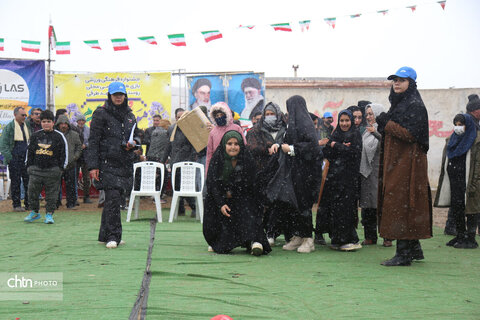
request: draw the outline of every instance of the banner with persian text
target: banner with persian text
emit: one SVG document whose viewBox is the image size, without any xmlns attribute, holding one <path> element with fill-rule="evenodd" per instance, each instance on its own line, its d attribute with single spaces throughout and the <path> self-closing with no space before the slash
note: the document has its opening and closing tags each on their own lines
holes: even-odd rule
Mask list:
<svg viewBox="0 0 480 320">
<path fill-rule="evenodd" d="M 137 118 L 138 128 L 145 129 L 153 125 L 152 117 L 156 114 L 160 115 L 165 119 L 170 119 L 171 109 L 171 74 L 167 72 L 165 73 L 99 73 L 77 74 L 54 74 L 54 86 L 55 110 L 62 108 L 67 109 L 68 115 L 71 122 L 76 122 L 76 117 L 80 114 L 84 114 L 88 124 L 90 121 L 93 113 L 97 107 L 102 106 L 107 98 L 108 87 L 111 82 L 119 81 L 125 84 L 127 91 L 129 105 L 133 112 Z"/>
</svg>

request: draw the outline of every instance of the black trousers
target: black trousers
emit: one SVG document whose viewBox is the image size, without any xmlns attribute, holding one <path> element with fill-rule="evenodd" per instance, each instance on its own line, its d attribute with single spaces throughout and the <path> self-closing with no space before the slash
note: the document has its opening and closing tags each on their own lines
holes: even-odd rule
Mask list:
<svg viewBox="0 0 480 320">
<path fill-rule="evenodd" d="M 21 207 L 21 189 L 20 191 L 22 181 L 23 181 L 24 191 L 24 204 L 26 208 L 29 208 L 28 199 L 28 191 L 29 177 L 25 165 L 25 157 L 16 157 L 14 156 L 10 162 L 8 166 L 11 183 L 11 195 L 13 207 Z"/>
<path fill-rule="evenodd" d="M 313 229 L 312 220 L 312 209 L 299 211 L 298 209 L 292 208 L 283 203 L 276 203 L 272 205 L 272 211 L 269 217 L 269 221 L 267 223 L 267 237 L 274 237 L 279 235 L 283 231 L 285 236 L 285 240 L 289 241 L 292 236 L 298 236 L 302 238 L 311 238 Z"/>
<path fill-rule="evenodd" d="M 99 233 L 98 241 L 104 242 L 115 241 L 118 243 L 120 243 L 122 236 L 121 211 L 120 210 L 121 200 L 121 196 L 122 192 L 118 189 L 105 189 L 105 200 L 103 209 L 102 213 L 101 222 Z"/>
<path fill-rule="evenodd" d="M 361 221 L 364 228 L 364 233 L 365 239 L 376 241 L 377 239 L 377 209 L 375 208 L 362 208 L 361 213 L 362 221 Z"/>
<path fill-rule="evenodd" d="M 66 191 L 67 207 L 70 207 L 75 206 L 76 200 L 77 202 L 76 183 L 75 185 L 76 179 L 76 170 L 75 165 L 74 167 L 64 170 L 62 177 L 63 180 L 65 181 Z M 62 197 L 61 180 L 60 181 L 60 185 L 59 200 L 61 201 Z"/>
</svg>

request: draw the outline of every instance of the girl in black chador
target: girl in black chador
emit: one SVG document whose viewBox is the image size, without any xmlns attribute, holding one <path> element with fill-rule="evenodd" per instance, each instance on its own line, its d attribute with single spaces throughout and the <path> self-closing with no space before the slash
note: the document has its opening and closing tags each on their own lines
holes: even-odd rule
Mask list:
<svg viewBox="0 0 480 320">
<path fill-rule="evenodd" d="M 355 129 L 353 116 L 351 112 L 347 110 L 342 110 L 338 116 L 338 126 L 332 135 L 329 141 L 323 151 L 325 157 L 330 163 L 320 204 L 319 211 L 323 212 L 327 218 L 332 249 L 346 251 L 356 250 L 361 248 L 355 228 L 356 221 L 355 216 L 358 197 L 358 178 L 362 147 L 362 139 L 358 130 Z"/>
<path fill-rule="evenodd" d="M 224 135 L 219 146 L 213 155 L 209 165 L 207 177 L 207 192 L 205 207 L 205 214 L 203 226 L 203 234 L 210 247 L 209 250 L 219 253 L 228 253 L 236 247 L 246 247 L 251 254 L 256 256 L 270 252 L 271 250 L 262 227 L 263 208 L 260 203 L 255 185 L 256 174 L 255 169 L 255 163 L 249 151 L 245 148 L 242 135 L 236 131 L 228 131 Z"/>
</svg>

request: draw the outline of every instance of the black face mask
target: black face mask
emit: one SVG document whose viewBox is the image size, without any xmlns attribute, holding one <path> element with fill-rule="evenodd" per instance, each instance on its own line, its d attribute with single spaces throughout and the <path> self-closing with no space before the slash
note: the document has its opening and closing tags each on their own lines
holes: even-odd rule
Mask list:
<svg viewBox="0 0 480 320">
<path fill-rule="evenodd" d="M 227 124 L 226 115 L 222 115 L 224 116 L 217 117 L 215 118 L 215 122 L 216 122 L 218 126 L 225 126 Z"/>
</svg>

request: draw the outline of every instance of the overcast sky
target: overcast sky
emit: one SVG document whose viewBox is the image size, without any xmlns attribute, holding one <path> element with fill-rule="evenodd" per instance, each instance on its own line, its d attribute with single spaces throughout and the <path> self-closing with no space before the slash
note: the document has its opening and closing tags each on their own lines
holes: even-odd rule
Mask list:
<svg viewBox="0 0 480 320">
<path fill-rule="evenodd" d="M 47 59 L 47 33 L 50 15 L 59 41 L 71 41 L 71 55 L 59 56 L 52 54 L 52 69 L 58 71 L 169 71 L 183 68 L 188 72 L 249 71 L 264 72 L 267 77 L 293 77 L 292 65 L 299 65 L 298 77 L 386 77 L 404 64 L 413 67 L 418 73 L 419 88 L 480 88 L 480 0 L 448 0 L 444 11 L 435 0 L 257 0 L 213 0 L 209 1 L 189 0 L 162 1 L 90 0 L 75 1 L 59 0 L 0 0 L 0 38 L 5 38 L 5 51 L 0 51 L 0 58 Z M 42 40 L 40 54 L 21 52 L 20 40 Z M 175 47 L 168 42 L 167 34 L 185 33 L 188 47 Z M 128 51 L 113 52 L 110 38 L 126 38 L 130 47 Z M 219 29 L 224 38 L 206 44 L 200 32 Z M 294 32 L 275 32 L 269 24 L 290 22 Z M 158 46 L 150 45 L 137 40 L 138 36 L 156 36 Z M 86 46 L 82 41 L 99 39 L 102 50 L 94 50 Z M 298 24 L 302 20 L 311 20 L 310 30 L 302 33 Z M 337 17 L 335 30 L 322 20 L 327 17 Z M 253 30 L 237 28 L 240 24 L 257 26 Z M 413 13 L 405 7 L 416 4 L 418 9 Z M 375 11 L 391 9 L 385 17 Z M 351 19 L 350 15 L 361 13 L 362 17 Z"/>
</svg>

